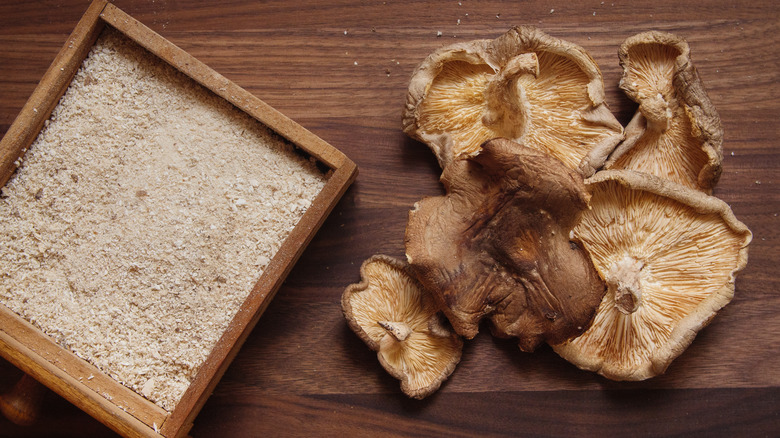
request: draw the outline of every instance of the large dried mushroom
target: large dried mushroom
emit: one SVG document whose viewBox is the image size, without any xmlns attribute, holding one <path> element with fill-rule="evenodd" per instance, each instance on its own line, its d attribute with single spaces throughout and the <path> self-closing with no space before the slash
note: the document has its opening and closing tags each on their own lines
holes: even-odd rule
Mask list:
<svg viewBox="0 0 780 438">
<path fill-rule="evenodd" d="M 630 171 L 601 171 L 587 181 L 592 193 L 591 209 L 584 213 L 574 232 L 589 252 L 599 273 L 606 281 L 608 290 L 589 329 L 579 337 L 554 347 L 560 355 L 581 368 L 594 371 L 614 380 L 642 380 L 663 373 L 669 365 L 692 341 L 695 336 L 733 296 L 735 276 L 746 264 L 751 233 L 733 214 L 728 205 L 716 198 L 686 187 L 653 177 Z"/>
<path fill-rule="evenodd" d="M 436 391 L 454 370 L 460 360 L 463 342 L 440 317 L 439 310 L 433 299 L 410 274 L 406 263 L 387 256 L 377 255 L 366 260 L 361 267 L 361 282 L 347 287 L 342 296 L 342 309 L 350 327 L 371 349 L 376 351 L 380 363 L 391 375 L 400 380 L 402 391 L 410 397 L 421 399 Z"/>
<path fill-rule="evenodd" d="M 705 91 L 700 78 L 691 60 L 689 46 L 683 39 L 671 34 L 653 31 L 639 34 L 629 38 L 620 46 L 619 57 L 624 70 L 620 86 L 630 98 L 639 103 L 639 108 L 626 129 L 626 140 L 614 151 L 604 168 L 635 170 L 655 175 L 709 193 L 719 178 L 721 171 L 723 133 L 719 116 Z"/>
<path fill-rule="evenodd" d="M 420 282 L 433 293 L 446 316 L 459 334 L 468 338 L 475 337 L 482 318 L 490 318 L 495 336 L 516 337 L 521 350 L 531 351 L 541 342 L 559 343 L 580 333 L 588 324 L 605 290 L 605 286 L 594 269 L 586 252 L 576 242 L 570 241 L 569 234 L 587 205 L 588 195 L 580 175 L 550 156 L 505 139 L 495 139 L 485 143 L 476 157 L 452 162 L 444 171 L 441 180 L 447 190 L 446 196 L 426 198 L 417 203 L 410 213 L 406 233 L 406 252 L 409 263 Z"/>
<path fill-rule="evenodd" d="M 584 49 L 572 43 L 552 37 L 531 26 L 520 26 L 512 29 L 494 40 L 478 40 L 450 45 L 435 51 L 417 67 L 410 80 L 403 122 L 404 131 L 410 136 L 427 144 L 435 153 L 442 168 L 457 159 L 477 154 L 482 143 L 492 138 L 505 137 L 554 156 L 572 169 L 580 168 L 583 175 L 588 176 L 600 166 L 622 137 L 622 127 L 606 106 L 602 76 L 596 64 Z"/>
</svg>

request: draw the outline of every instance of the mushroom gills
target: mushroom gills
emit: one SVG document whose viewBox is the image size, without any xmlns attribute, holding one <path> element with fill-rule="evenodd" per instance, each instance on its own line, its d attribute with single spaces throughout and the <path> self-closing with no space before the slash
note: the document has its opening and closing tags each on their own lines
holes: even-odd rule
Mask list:
<svg viewBox="0 0 780 438">
<path fill-rule="evenodd" d="M 625 170 L 605 170 L 586 181 L 592 195 L 590 209 L 584 212 L 573 233 L 586 248 L 608 288 L 591 325 L 581 336 L 553 347 L 558 354 L 581 368 L 594 371 L 612 380 L 643 380 L 659 375 L 688 347 L 695 337 L 733 297 L 735 276 L 747 263 L 747 247 L 753 237 L 747 227 L 736 219 L 728 205 L 721 200 L 689 187 L 646 174 Z"/>
<path fill-rule="evenodd" d="M 463 343 L 461 338 L 442 322 L 433 299 L 412 276 L 408 265 L 403 261 L 384 255 L 376 255 L 363 262 L 360 270 L 361 282 L 348 286 L 342 295 L 342 310 L 350 328 L 376 353 L 380 364 L 389 374 L 401 381 L 401 390 L 410 397 L 420 399 L 434 393 L 452 373 L 461 357 Z"/>
<path fill-rule="evenodd" d="M 499 137 L 511 139 L 557 158 L 568 167 L 582 172 L 582 176 L 590 176 L 601 167 L 614 148 L 623 138 L 623 128 L 605 105 L 603 80 L 599 68 L 584 49 L 574 44 L 548 35 L 532 26 L 519 26 L 492 40 L 475 40 L 443 47 L 428 56 L 415 70 L 410 81 L 403 121 L 404 133 L 428 145 L 443 169 L 456 160 L 478 155 L 484 142 Z"/>
<path fill-rule="evenodd" d="M 653 31 L 638 34 L 629 38 L 622 44 L 618 54 L 624 71 L 619 86 L 630 98 L 639 104 L 634 117 L 625 130 L 626 139 L 617 146 L 604 164 L 604 169 L 627 169 L 651 174 L 690 187 L 708 194 L 712 192 L 722 170 L 722 149 L 723 131 L 718 113 L 706 93 L 701 80 L 691 60 L 689 47 L 685 40 L 672 34 Z"/>
</svg>

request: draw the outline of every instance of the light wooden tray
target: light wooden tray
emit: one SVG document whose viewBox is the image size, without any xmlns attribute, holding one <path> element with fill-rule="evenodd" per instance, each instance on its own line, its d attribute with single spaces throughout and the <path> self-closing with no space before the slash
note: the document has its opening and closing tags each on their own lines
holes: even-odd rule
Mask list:
<svg viewBox="0 0 780 438">
<path fill-rule="evenodd" d="M 302 252 L 357 174 L 357 166 L 341 152 L 211 69 L 105 0 L 94 0 L 0 143 L 0 187 L 6 184 L 16 169 L 16 164 L 35 139 L 105 26 L 111 27 L 277 133 L 316 159 L 331 170 L 327 183 L 300 221 L 282 245 L 173 410 L 168 412 L 101 372 L 94 366 L 61 347 L 45 334 L 4 306 L 0 304 L 0 355 L 83 410 L 122 435 L 179 437 L 188 433 L 197 414 Z"/>
</svg>

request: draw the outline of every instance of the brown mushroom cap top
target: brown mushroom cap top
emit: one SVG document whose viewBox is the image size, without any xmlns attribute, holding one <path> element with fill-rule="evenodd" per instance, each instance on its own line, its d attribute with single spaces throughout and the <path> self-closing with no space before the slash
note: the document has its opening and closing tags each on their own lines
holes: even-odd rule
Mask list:
<svg viewBox="0 0 780 438">
<path fill-rule="evenodd" d="M 588 250 L 599 273 L 606 280 L 608 288 L 590 328 L 580 336 L 553 348 L 563 357 L 581 368 L 591 370 L 615 380 L 641 380 L 663 373 L 672 361 L 684 351 L 696 335 L 733 296 L 735 276 L 747 263 L 747 247 L 751 239 L 751 232 L 736 219 L 727 204 L 716 198 L 690 188 L 651 176 L 629 171 L 603 171 L 586 181 L 592 192 L 591 209 L 584 213 L 574 232 Z"/>
<path fill-rule="evenodd" d="M 626 129 L 626 139 L 614 152 L 605 165 L 609 169 L 629 169 L 651 174 L 709 193 L 715 185 L 721 173 L 723 131 L 718 114 L 706 93 L 701 80 L 691 60 L 689 46 L 682 38 L 666 33 L 653 31 L 638 34 L 628 39 L 620 46 L 619 57 L 624 70 L 620 86 L 631 99 L 639 103 L 638 111 Z"/>
<path fill-rule="evenodd" d="M 471 339 L 477 333 L 480 320 L 489 317 L 495 335 L 518 338 L 520 348 L 529 352 L 543 341 L 559 343 L 581 332 L 588 324 L 605 291 L 605 287 L 583 249 L 568 237 L 587 204 L 588 195 L 580 175 L 549 156 L 505 139 L 495 139 L 485 143 L 476 157 L 452 162 L 443 172 L 442 180 L 447 190 L 446 196 L 427 198 L 419 202 L 410 213 L 406 233 L 407 259 L 420 282 L 436 297 L 456 332 Z"/>
<path fill-rule="evenodd" d="M 602 75 L 593 59 L 579 46 L 550 36 L 532 26 L 521 26 L 512 29 L 494 40 L 478 40 L 446 46 L 429 55 L 416 69 L 410 81 L 403 121 L 404 131 L 410 136 L 427 144 L 436 155 L 442 168 L 456 159 L 475 155 L 483 142 L 496 137 L 509 138 L 554 156 L 572 169 L 580 168 L 586 177 L 602 165 L 607 156 L 622 138 L 622 127 L 605 106 Z"/>
<path fill-rule="evenodd" d="M 364 262 L 360 268 L 361 282 L 347 287 L 342 296 L 342 309 L 351 329 L 372 349 L 376 351 L 380 363 L 391 375 L 400 380 L 402 391 L 410 397 L 421 399 L 435 392 L 454 370 L 461 357 L 463 342 L 448 326 L 441 323 L 437 305 L 433 299 L 412 276 L 406 263 L 385 255 L 375 255 Z"/>
</svg>

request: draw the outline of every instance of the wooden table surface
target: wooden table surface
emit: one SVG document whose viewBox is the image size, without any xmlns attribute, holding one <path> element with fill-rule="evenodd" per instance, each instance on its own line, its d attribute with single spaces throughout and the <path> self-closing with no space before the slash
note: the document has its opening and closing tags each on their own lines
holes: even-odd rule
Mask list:
<svg viewBox="0 0 780 438">
<path fill-rule="evenodd" d="M 779 127 L 780 113 L 780 8 L 773 0 L 739 1 L 656 0 L 652 2 L 604 1 L 471 1 L 241 1 L 116 0 L 117 6 L 344 152 L 358 164 L 361 172 L 296 266 L 195 421 L 191 436 L 340 435 L 639 435 L 777 436 L 780 431 L 780 252 Z M 553 35 L 579 44 L 590 52 L 603 71 L 609 106 L 625 125 L 637 107 L 616 87 L 621 73 L 616 53 L 624 38 L 651 29 L 674 32 L 689 40 L 692 56 L 725 128 L 723 175 L 715 192 L 754 233 L 747 267 L 737 279 L 735 298 L 663 375 L 645 382 L 615 383 L 575 368 L 546 347 L 534 353 L 521 353 L 512 342 L 496 340 L 485 331 L 466 343 L 460 365 L 442 389 L 424 401 L 408 400 L 365 345 L 348 328 L 341 314 L 340 297 L 346 285 L 358 281 L 360 262 L 378 252 L 402 258 L 407 211 L 421 197 L 441 194 L 437 162 L 425 146 L 404 136 L 400 122 L 408 80 L 414 67 L 431 51 L 446 44 L 478 38 L 493 38 L 518 24 L 532 24 Z M 88 5 L 86 0 L 3 1 L 0 5 L 0 135 L 6 131 Z M 112 436 L 112 432 L 56 395 L 48 393 L 38 423 L 21 428 L 0 417 L 0 436 Z M 8 388 L 20 372 L 0 359 L 0 392 Z"/>
</svg>

